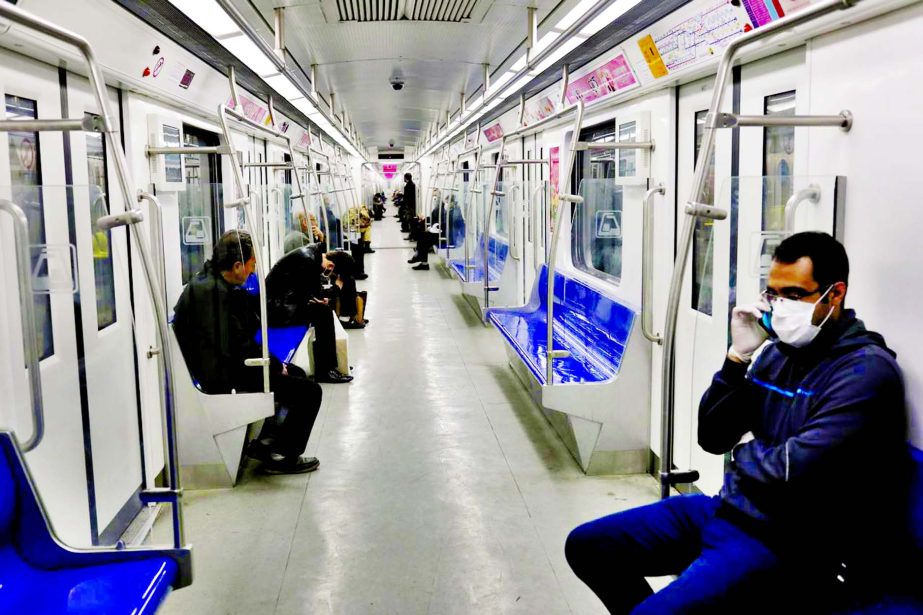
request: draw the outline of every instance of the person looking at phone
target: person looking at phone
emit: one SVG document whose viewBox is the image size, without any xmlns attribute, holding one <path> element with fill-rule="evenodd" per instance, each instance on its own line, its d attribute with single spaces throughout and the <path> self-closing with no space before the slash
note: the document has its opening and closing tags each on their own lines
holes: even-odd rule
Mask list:
<svg viewBox="0 0 923 615">
<path fill-rule="evenodd" d="M 332 274 L 336 269 L 347 275 L 351 274 L 353 263 L 351 255 L 341 251 L 324 252 L 324 244 L 315 243 L 288 252 L 274 265 L 266 278 L 268 324 L 273 327 L 303 325 L 315 327 L 315 340 L 313 346 L 314 370 L 315 382 L 348 383 L 354 378 L 337 370 L 335 333 L 332 308 L 322 292 L 322 276 Z"/>
<path fill-rule="evenodd" d="M 789 236 L 775 250 L 765 290 L 757 303 L 735 307 L 730 321 L 731 345 L 722 367 L 703 396 L 698 413 L 698 443 L 707 452 L 728 457 L 720 496 L 687 495 L 604 517 L 576 528 L 568 537 L 565 552 L 573 571 L 596 593 L 612 613 L 791 612 L 826 612 L 875 600 L 890 582 L 900 588 L 905 537 L 908 483 L 904 387 L 895 356 L 881 336 L 866 329 L 853 310 L 845 308 L 850 264 L 843 246 L 826 233 L 808 232 Z M 679 575 L 670 585 L 654 595 L 644 576 Z M 857 497 L 855 486 L 875 487 L 874 494 Z"/>
</svg>

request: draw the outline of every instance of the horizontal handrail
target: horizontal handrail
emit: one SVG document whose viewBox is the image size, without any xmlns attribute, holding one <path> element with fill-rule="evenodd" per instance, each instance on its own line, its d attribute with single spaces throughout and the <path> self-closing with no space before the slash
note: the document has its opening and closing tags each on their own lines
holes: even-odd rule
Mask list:
<svg viewBox="0 0 923 615">
<path fill-rule="evenodd" d="M 753 127 L 838 127 L 846 131 L 850 131 L 853 121 L 853 116 L 850 111 L 845 110 L 836 115 L 741 115 L 730 113 L 723 113 L 709 114 L 706 118 L 706 124 L 714 128 Z"/>
<path fill-rule="evenodd" d="M 145 152 L 147 156 L 162 155 L 173 155 L 177 154 L 192 155 L 202 154 L 203 155 L 234 155 L 231 146 L 169 146 L 161 147 L 147 146 Z"/>
<path fill-rule="evenodd" d="M 623 142 L 579 142 L 577 146 L 577 151 L 583 151 L 628 150 L 654 150 L 656 143 L 652 140 L 644 142 L 633 142 L 629 141 Z"/>
<path fill-rule="evenodd" d="M 82 118 L 5 120 L 0 120 L 0 132 L 23 131 L 33 132 L 48 131 L 72 131 L 103 132 L 103 127 L 99 120 L 98 116 L 86 112 Z"/>
</svg>

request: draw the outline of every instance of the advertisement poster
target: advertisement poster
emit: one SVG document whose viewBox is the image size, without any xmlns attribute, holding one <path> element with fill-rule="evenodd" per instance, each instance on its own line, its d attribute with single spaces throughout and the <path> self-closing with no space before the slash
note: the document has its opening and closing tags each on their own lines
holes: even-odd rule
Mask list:
<svg viewBox="0 0 923 615">
<path fill-rule="evenodd" d="M 551 208 L 550 231 L 554 232 L 554 222 L 559 204 L 560 155 L 560 147 L 552 147 L 549 151 L 549 181 L 551 185 Z"/>
<path fill-rule="evenodd" d="M 239 95 L 238 99 L 241 107 L 240 111 L 249 119 L 254 122 L 259 123 L 266 119 L 268 124 L 268 111 L 258 103 L 243 95 Z M 226 106 L 233 109 L 233 98 L 229 97 Z"/>
<path fill-rule="evenodd" d="M 499 122 L 485 129 L 483 133 L 488 142 L 492 142 L 497 140 L 501 138 L 504 134 L 502 127 Z"/>
<path fill-rule="evenodd" d="M 581 99 L 587 104 L 607 97 L 613 94 L 638 86 L 639 83 L 623 52 L 619 51 L 617 55 L 604 63 L 593 68 L 580 70 L 571 77 L 566 94 L 567 103 L 572 104 Z"/>
<path fill-rule="evenodd" d="M 530 125 L 551 115 L 555 112 L 555 104 L 550 96 L 542 96 L 533 99 L 527 102 L 525 112 L 523 117 L 525 125 Z"/>
</svg>

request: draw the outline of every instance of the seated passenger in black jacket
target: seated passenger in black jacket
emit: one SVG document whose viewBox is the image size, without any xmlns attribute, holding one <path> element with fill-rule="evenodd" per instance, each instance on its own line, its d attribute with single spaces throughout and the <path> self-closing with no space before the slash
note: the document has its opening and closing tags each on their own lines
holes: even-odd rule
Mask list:
<svg viewBox="0 0 923 615">
<path fill-rule="evenodd" d="M 244 366 L 245 359 L 262 357 L 262 348 L 254 339 L 260 328 L 258 300 L 240 287 L 256 267 L 250 234 L 233 230 L 225 233 L 216 244 L 211 261 L 185 287 L 174 309 L 174 329 L 187 366 L 204 391 L 211 394 L 224 394 L 236 391 L 263 392 L 263 368 Z M 297 367 L 284 365 L 270 356 L 270 385 L 276 404 L 276 416 L 266 420 L 259 436 L 247 453 L 264 462 L 263 471 L 274 474 L 310 472 L 319 466 L 317 459 L 299 457 L 304 451 L 321 403 L 322 391 L 318 385 L 308 380 Z"/>
<path fill-rule="evenodd" d="M 568 537 L 565 552 L 572 569 L 593 590 L 612 613 L 803 613 L 862 612 L 886 590 L 919 591 L 919 570 L 914 573 L 905 554 L 909 484 L 904 389 L 895 356 L 881 336 L 866 329 L 853 310 L 845 309 L 849 269 L 845 248 L 828 234 L 812 232 L 790 235 L 775 250 L 762 301 L 734 308 L 731 318 L 731 345 L 722 367 L 701 400 L 698 418 L 698 443 L 705 451 L 718 455 L 729 454 L 720 496 L 682 495 L 599 519 L 578 527 Z M 672 583 L 654 595 L 644 576 L 680 575 Z"/>
<path fill-rule="evenodd" d="M 275 264 L 266 279 L 267 305 L 269 324 L 275 327 L 297 325 L 315 326 L 315 338 L 313 351 L 315 380 L 319 382 L 340 383 L 350 382 L 354 377 L 338 372 L 337 367 L 335 336 L 332 308 L 322 292 L 322 275 L 331 273 L 340 265 L 347 267 L 347 260 L 351 261 L 350 254 L 338 251 L 324 253 L 323 244 L 316 243 L 290 251 Z"/>
</svg>

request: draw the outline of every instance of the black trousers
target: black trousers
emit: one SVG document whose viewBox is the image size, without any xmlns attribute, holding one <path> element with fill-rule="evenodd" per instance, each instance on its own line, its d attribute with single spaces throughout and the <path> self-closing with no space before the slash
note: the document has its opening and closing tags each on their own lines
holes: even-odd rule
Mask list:
<svg viewBox="0 0 923 615">
<path fill-rule="evenodd" d="M 430 250 L 437 245 L 439 238 L 438 234 L 424 231 L 419 233 L 417 241 L 417 255 L 420 262 L 427 263 Z"/>
<path fill-rule="evenodd" d="M 289 376 L 278 373 L 270 374 L 270 385 L 276 404 L 274 416 L 266 419 L 257 439 L 259 445 L 266 448 L 270 451 L 290 458 L 300 456 L 305 450 L 322 401 L 322 389 L 318 384 L 307 379 L 301 370 L 293 366 L 288 366 Z"/>
<path fill-rule="evenodd" d="M 326 304 L 310 302 L 300 307 L 295 322 L 309 326 L 313 326 L 315 330 L 315 338 L 313 346 L 314 370 L 316 374 L 325 374 L 330 371 L 337 368 L 335 337 L 332 308 Z"/>
<path fill-rule="evenodd" d="M 365 244 L 361 239 L 357 242 L 350 242 L 350 252 L 355 262 L 356 268 L 355 274 L 365 274 L 364 266 Z"/>
</svg>

